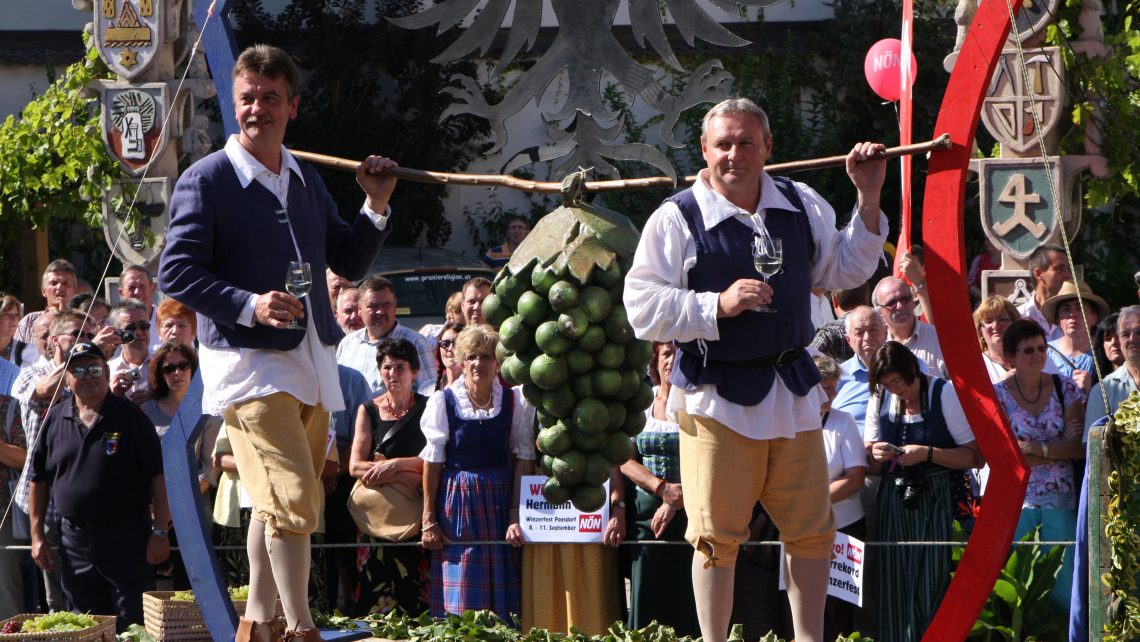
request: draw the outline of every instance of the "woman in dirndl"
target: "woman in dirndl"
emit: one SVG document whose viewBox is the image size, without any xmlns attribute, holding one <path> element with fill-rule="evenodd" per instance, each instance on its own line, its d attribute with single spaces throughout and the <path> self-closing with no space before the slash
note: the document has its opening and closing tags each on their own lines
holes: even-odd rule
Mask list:
<svg viewBox="0 0 1140 642">
<path fill-rule="evenodd" d="M 456 355 L 463 365 L 463 375 L 448 387 L 431 395 L 420 424 L 427 443 L 420 456 L 424 461 L 424 508 L 421 543 L 432 552 L 431 615 L 438 617 L 474 609 L 491 610 L 509 624 L 520 611 L 520 558 L 518 549 L 524 540 L 517 520 L 520 477 L 532 473 L 534 465 L 534 411 L 525 401 L 520 392 L 502 384 L 496 359 L 498 336 L 488 325 L 467 326 L 455 340 Z M 506 539 L 508 544 L 475 544 Z"/>
<path fill-rule="evenodd" d="M 630 508 L 629 532 L 631 539 L 641 542 L 653 541 L 683 542 L 687 522 L 680 476 L 679 425 L 666 417 L 666 406 L 671 387 L 669 379 L 674 364 L 675 348 L 671 342 L 654 342 L 649 374 L 654 386 L 654 403 L 646 412 L 646 425 L 636 438 L 634 456 L 620 468 L 636 489 Z M 630 605 L 627 624 L 631 628 L 643 628 L 654 620 L 673 627 L 678 636 L 698 637 L 700 633 L 692 587 L 692 552 L 690 547 L 677 545 L 646 545 L 631 547 Z"/>
<path fill-rule="evenodd" d="M 921 373 L 917 357 L 902 344 L 890 340 L 876 351 L 869 373 L 872 395 L 867 412 L 864 439 L 871 442 L 872 472 L 883 475 L 876 501 L 876 524 L 880 542 L 944 542 L 952 539 L 953 507 L 951 497 L 952 471 L 980 467 L 983 460 L 951 382 Z M 950 582 L 952 550 L 945 546 L 888 546 L 881 552 L 878 587 L 880 640 L 884 642 L 911 642 L 922 638 Z"/>
</svg>

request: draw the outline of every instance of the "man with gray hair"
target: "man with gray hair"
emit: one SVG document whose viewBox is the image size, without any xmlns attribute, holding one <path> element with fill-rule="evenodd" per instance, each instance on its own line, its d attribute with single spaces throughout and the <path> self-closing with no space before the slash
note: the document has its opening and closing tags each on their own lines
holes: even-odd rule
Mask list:
<svg viewBox="0 0 1140 642">
<path fill-rule="evenodd" d="M 1089 393 L 1085 414 L 1085 429 L 1083 437 L 1086 442 L 1092 426 L 1117 411 L 1121 403 L 1131 395 L 1140 391 L 1140 304 L 1121 308 L 1117 321 L 1117 334 L 1126 362 L 1095 385 Z M 1070 606 L 1069 639 L 1075 642 L 1086 642 L 1089 638 L 1088 616 L 1089 612 L 1088 591 L 1090 576 L 1090 564 L 1087 538 L 1088 524 L 1089 469 L 1086 468 L 1081 490 L 1076 528 L 1077 538 L 1077 554 L 1073 572 L 1072 601 Z"/>
<path fill-rule="evenodd" d="M 1140 391 L 1140 304 L 1121 308 L 1117 322 L 1117 333 L 1125 363 L 1103 379 L 1092 388 L 1088 396 L 1085 421 L 1087 438 L 1087 430 L 1093 423 L 1105 416 L 1114 413 L 1121 402 L 1134 392 Z M 1105 402 L 1107 396 L 1107 407 Z"/>
<path fill-rule="evenodd" d="M 831 406 L 853 416 L 858 425 L 862 428 L 870 397 L 869 380 L 869 367 L 876 351 L 886 342 L 888 334 L 887 326 L 880 315 L 873 308 L 864 305 L 856 308 L 845 316 L 846 338 L 854 356 L 840 364 L 842 374 L 840 379 L 836 397 Z"/>
<path fill-rule="evenodd" d="M 155 298 L 158 288 L 153 275 L 144 265 L 132 264 L 125 267 L 120 275 L 118 289 L 120 300 L 133 299 L 140 301 L 145 306 L 148 320 L 152 328 L 157 329 L 157 307 L 155 303 Z M 164 342 L 156 330 L 150 336 L 150 349 L 152 353 Z"/>
<path fill-rule="evenodd" d="M 858 193 L 857 208 L 847 229 L 836 231 L 834 209 L 809 186 L 769 175 L 764 168 L 774 149 L 766 115 L 753 101 L 736 97 L 717 104 L 704 116 L 700 146 L 707 165 L 694 185 L 666 200 L 647 222 L 626 281 L 624 301 L 637 337 L 679 345 L 666 412 L 681 424 L 681 473 L 689 519 L 686 538 L 695 549 L 692 572 L 701 635 L 706 642 L 724 642 L 729 628 L 738 544 L 748 539 L 751 508 L 762 500 L 788 550 L 789 592 L 796 640 L 803 642 L 823 640 L 823 613 L 834 532 L 819 409 L 826 398 L 817 368 L 804 348 L 814 336 L 810 316 L 811 288 L 852 288 L 871 277 L 888 229 L 878 205 L 886 163 L 874 159 L 885 147 L 867 142 L 857 144 L 846 157 L 846 169 Z M 767 282 L 761 280 L 752 258 L 757 239 L 782 240 L 782 269 Z"/>
<path fill-rule="evenodd" d="M 926 365 L 926 371 L 944 378 L 948 375 L 935 327 L 918 319 L 915 313 L 916 297 L 910 285 L 901 279 L 894 277 L 886 277 L 876 285 L 872 299 L 887 326 L 889 340 L 897 341 L 906 347 Z"/>
</svg>

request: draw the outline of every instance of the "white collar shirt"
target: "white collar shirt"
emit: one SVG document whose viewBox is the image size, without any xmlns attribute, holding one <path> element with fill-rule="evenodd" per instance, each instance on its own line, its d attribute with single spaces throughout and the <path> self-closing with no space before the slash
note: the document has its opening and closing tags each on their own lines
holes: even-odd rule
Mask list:
<svg viewBox="0 0 1140 642">
<path fill-rule="evenodd" d="M 905 340 L 897 338 L 888 330 L 888 339 L 897 341 L 908 348 L 917 357 L 927 365 L 927 371 L 943 378 L 947 378 L 948 374 L 935 327 L 925 322 L 915 319 L 915 327 L 910 337 Z"/>
<path fill-rule="evenodd" d="M 375 340 L 370 339 L 366 327 L 350 333 L 336 347 L 336 359 L 339 364 L 354 369 L 363 375 L 374 397 L 384 394 L 387 389 L 381 378 L 376 358 L 376 350 L 380 341 L 385 338 L 406 340 L 415 347 L 420 364 L 415 383 L 418 393 L 428 397 L 435 391 L 437 372 L 434 353 L 427 339 L 415 331 L 405 327 L 396 322 L 387 335 Z"/>
</svg>

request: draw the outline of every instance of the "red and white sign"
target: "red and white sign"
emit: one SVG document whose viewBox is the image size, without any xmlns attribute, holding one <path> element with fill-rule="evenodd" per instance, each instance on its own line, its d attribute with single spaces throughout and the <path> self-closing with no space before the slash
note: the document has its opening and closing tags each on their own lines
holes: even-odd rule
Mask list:
<svg viewBox="0 0 1140 642">
<path fill-rule="evenodd" d="M 608 502 L 599 511 L 584 513 L 578 510 L 568 501 L 563 504 L 552 505 L 542 496 L 542 489 L 547 479 L 545 476 L 524 476 L 521 481 L 520 496 L 520 525 L 525 541 L 545 543 L 602 543 L 605 525 L 609 518 L 609 507 Z M 607 497 L 609 492 L 608 481 L 605 485 Z"/>
<path fill-rule="evenodd" d="M 864 542 L 837 531 L 835 540 L 829 574 L 828 595 L 862 607 L 864 569 L 863 560 Z M 780 590 L 786 590 L 786 565 L 781 565 L 779 584 Z M 781 558 L 785 549 L 781 543 Z"/>
</svg>

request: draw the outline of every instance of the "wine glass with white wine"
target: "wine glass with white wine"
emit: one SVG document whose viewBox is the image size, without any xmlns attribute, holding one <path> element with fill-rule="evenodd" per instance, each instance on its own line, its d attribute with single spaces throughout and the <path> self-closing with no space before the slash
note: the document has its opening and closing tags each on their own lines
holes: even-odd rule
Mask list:
<svg viewBox="0 0 1140 642">
<path fill-rule="evenodd" d="M 752 238 L 754 243 L 752 248 L 754 267 L 761 275 L 764 282 L 768 284 L 768 279 L 780 271 L 782 267 L 782 241 L 778 238 L 757 235 Z M 777 312 L 765 303 L 756 308 L 757 312 L 770 313 Z"/>
<path fill-rule="evenodd" d="M 299 261 L 290 261 L 285 284 L 285 288 L 288 293 L 300 299 L 308 294 L 311 288 L 312 282 L 311 268 L 309 262 Z M 286 329 L 297 329 L 304 330 L 305 326 L 298 324 L 295 317 L 290 322 Z"/>
</svg>

